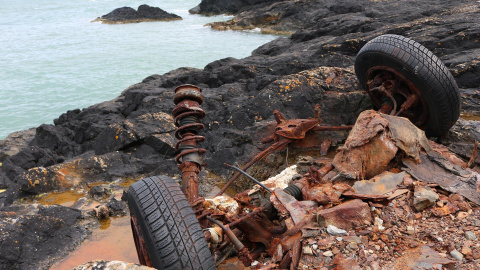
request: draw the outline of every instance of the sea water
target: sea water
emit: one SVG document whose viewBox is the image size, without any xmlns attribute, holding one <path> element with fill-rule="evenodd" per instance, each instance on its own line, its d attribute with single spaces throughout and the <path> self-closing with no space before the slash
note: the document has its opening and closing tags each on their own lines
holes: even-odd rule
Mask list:
<svg viewBox="0 0 480 270">
<path fill-rule="evenodd" d="M 0 140 L 15 131 L 37 126 L 43 123 L 52 124 L 54 119 L 68 110 L 86 107 L 116 97 L 127 87 L 153 74 L 162 74 L 180 67 L 189 67 L 202 68 L 211 61 L 227 57 L 243 58 L 250 55 L 252 50 L 277 37 L 253 32 L 215 31 L 203 25 L 210 22 L 229 20 L 231 16 L 205 16 L 188 14 L 188 10 L 199 4 L 200 0 L 143 0 L 139 1 L 109 0 L 0 0 Z M 126 6 L 137 8 L 142 4 L 159 7 L 184 18 L 180 21 L 151 22 L 111 25 L 91 22 L 95 18 L 108 13 L 116 8 Z"/>
</svg>

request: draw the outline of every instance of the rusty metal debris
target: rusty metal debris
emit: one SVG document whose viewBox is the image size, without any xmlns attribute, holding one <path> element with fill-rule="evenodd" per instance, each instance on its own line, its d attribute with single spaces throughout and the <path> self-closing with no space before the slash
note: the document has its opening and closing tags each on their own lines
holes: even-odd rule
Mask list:
<svg viewBox="0 0 480 270">
<path fill-rule="evenodd" d="M 207 219 L 220 227 L 234 245 L 239 252 L 239 259 L 243 262 L 245 266 L 249 266 L 252 262 L 253 260 L 248 250 L 243 244 L 236 236 L 233 232 L 229 227 L 228 225 L 224 226 L 223 224 L 216 220 L 210 217 L 207 217 Z"/>
<path fill-rule="evenodd" d="M 461 194 L 471 201 L 479 205 L 480 205 L 480 191 L 477 186 L 478 174 L 464 169 L 459 166 L 455 168 L 450 166 L 454 166 L 446 160 L 441 160 L 444 162 L 439 164 L 440 160 L 431 158 L 424 154 L 420 154 L 421 163 L 417 163 L 410 159 L 404 159 L 403 163 L 408 167 L 407 172 L 417 179 L 429 183 L 435 183 L 439 185 L 443 188 L 453 193 L 457 193 Z"/>
<path fill-rule="evenodd" d="M 303 140 L 308 132 L 312 130 L 317 131 L 329 131 L 348 130 L 352 128 L 352 126 L 318 126 L 323 121 L 320 117 L 321 112 L 319 105 L 315 105 L 315 117 L 307 119 L 295 119 L 287 120 L 283 115 L 283 114 L 276 110 L 273 112 L 277 125 L 273 135 L 263 138 L 262 141 L 263 144 L 274 142 L 272 145 L 257 155 L 241 169 L 245 171 L 254 164 L 275 151 L 282 150 L 287 145 L 294 141 Z M 226 190 L 241 174 L 241 172 L 237 172 L 225 185 L 216 196 L 222 195 Z"/>
<path fill-rule="evenodd" d="M 408 118 L 411 122 L 417 126 L 423 126 L 428 116 L 427 106 L 420 91 L 411 81 L 406 78 L 399 72 L 392 68 L 385 66 L 377 66 L 367 71 L 367 90 L 377 108 L 384 113 L 397 116 L 402 116 Z M 388 97 L 387 101 L 384 97 Z"/>
<path fill-rule="evenodd" d="M 355 192 L 359 194 L 382 195 L 393 191 L 397 189 L 397 186 L 403 182 L 403 179 L 406 175 L 405 171 L 397 174 L 386 171 L 382 173 L 369 180 L 356 181 L 352 188 Z"/>
<path fill-rule="evenodd" d="M 479 143 L 478 141 L 475 141 L 474 148 L 472 154 L 472 155 L 466 166 L 466 168 L 471 168 L 475 159 L 477 155 L 477 151 Z"/>
<path fill-rule="evenodd" d="M 371 241 L 403 243 L 399 239 L 403 232 L 392 229 L 393 218 L 384 222 L 380 217 L 381 209 L 390 207 L 396 219 L 405 220 L 405 212 L 414 212 L 404 201 L 419 201 L 413 197 L 413 191 L 422 189 L 429 190 L 428 183 L 434 183 L 451 192 L 463 194 L 468 200 L 480 204 L 480 194 L 477 188 L 478 174 L 463 168 L 464 161 L 449 162 L 453 159 L 446 150 L 428 141 L 424 134 L 407 119 L 393 115 L 405 115 L 421 124 L 424 115 L 417 116 L 420 101 L 415 91 L 407 93 L 405 83 L 394 73 L 382 73 L 376 72 L 369 83 L 372 96 L 377 92 L 391 97 L 391 103 L 383 104 L 383 111 L 392 115 L 369 111 L 362 112 L 344 145 L 339 148 L 334 159 L 324 159 L 309 168 L 307 173 L 292 181 L 293 172 L 297 173 L 296 165 L 289 167 L 277 177 L 262 182 L 244 172 L 255 163 L 273 152 L 283 149 L 291 143 L 305 140 L 308 132 L 346 130 L 353 126 L 321 126 L 320 109 L 316 106 L 314 118 L 287 120 L 279 111 L 273 111 L 277 124 L 274 134 L 263 139 L 262 143 L 274 143 L 257 155 L 241 169 L 235 166 L 227 165 L 238 171 L 214 198 L 200 198 L 198 192 L 198 177 L 202 164 L 200 157 L 206 150 L 197 148 L 197 143 L 205 139 L 197 133 L 203 126 L 199 121 L 206 115 L 200 107 L 203 100 L 200 89 L 190 85 L 179 86 L 176 90 L 174 116 L 179 129 L 177 133 L 179 154 L 177 160 L 182 171 L 182 187 L 194 210 L 217 264 L 235 254 L 244 266 L 255 265 L 255 269 L 293 269 L 307 265 L 325 266 L 331 269 L 360 269 L 358 262 L 351 257 L 345 258 L 343 253 L 334 254 L 329 249 L 336 240 L 331 234 L 316 242 L 317 251 L 301 240 L 314 232 L 318 235 L 328 233 L 324 228 L 332 225 L 339 230 L 356 230 L 359 236 L 373 235 Z M 460 195 L 446 198 L 443 194 L 429 205 L 434 216 L 450 215 L 461 209 L 467 213 L 471 207 Z M 417 248 L 420 255 L 405 263 L 437 265 L 451 264 L 452 260 L 439 257 L 437 253 L 426 247 Z M 232 199 L 222 194 L 242 173 L 258 184 L 254 188 L 236 194 Z M 352 251 L 365 240 L 359 237 L 346 235 L 345 240 Z M 322 156 L 327 153 L 333 142 L 326 139 L 320 146 Z M 394 95 L 402 94 L 406 100 L 401 104 L 396 104 Z M 411 176 L 425 183 L 420 188 Z M 404 233 L 410 235 L 416 232 L 409 227 Z M 315 257 L 319 261 L 312 263 L 307 260 Z M 402 199 L 403 204 L 389 203 Z M 401 252 L 397 244 L 394 252 Z M 472 161 L 476 153 L 474 149 Z"/>
<path fill-rule="evenodd" d="M 413 157 L 416 161 L 420 161 L 419 154 L 422 148 L 429 153 L 434 153 L 428 142 L 423 131 L 414 126 L 407 118 L 395 117 L 379 113 L 373 110 L 369 110 L 361 113 L 358 118 L 356 124 L 349 135 L 344 146 L 340 147 L 337 154 L 334 159 L 333 164 L 340 172 L 350 178 L 359 179 L 369 179 L 387 170 L 392 166 L 391 162 L 400 149 L 408 156 Z"/>
<path fill-rule="evenodd" d="M 442 257 L 439 253 L 434 251 L 434 250 L 427 246 L 422 246 L 410 251 L 409 254 L 414 254 L 409 256 L 405 256 L 399 259 L 396 265 L 398 268 L 407 269 L 443 269 L 443 267 L 448 265 L 453 266 L 455 263 L 455 261 L 447 258 Z"/>
</svg>

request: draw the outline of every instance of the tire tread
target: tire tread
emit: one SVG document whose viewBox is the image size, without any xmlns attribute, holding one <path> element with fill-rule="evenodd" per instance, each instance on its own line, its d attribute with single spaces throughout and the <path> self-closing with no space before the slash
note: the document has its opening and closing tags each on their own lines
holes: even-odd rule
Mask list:
<svg viewBox="0 0 480 270">
<path fill-rule="evenodd" d="M 137 216 L 137 220 L 142 219 L 148 231 L 143 233 L 149 235 L 152 242 L 152 248 L 147 243 L 147 248 L 150 256 L 155 267 L 166 270 L 181 269 L 215 269 L 213 260 L 199 224 L 193 211 L 183 193 L 173 179 L 165 176 L 153 176 L 144 179 L 132 184 L 128 191 L 128 200 L 131 213 L 133 213 Z M 151 257 L 156 257 L 156 261 Z M 153 252 L 149 249 L 155 249 Z"/>
</svg>

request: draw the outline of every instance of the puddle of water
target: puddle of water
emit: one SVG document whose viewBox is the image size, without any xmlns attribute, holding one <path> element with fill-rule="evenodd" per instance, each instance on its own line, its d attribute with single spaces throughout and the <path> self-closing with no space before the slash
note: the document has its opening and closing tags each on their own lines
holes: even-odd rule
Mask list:
<svg viewBox="0 0 480 270">
<path fill-rule="evenodd" d="M 77 266 L 93 260 L 116 260 L 134 263 L 139 263 L 130 226 L 130 220 L 129 216 L 119 218 L 110 218 L 108 224 L 107 229 L 98 229 L 93 231 L 91 238 L 86 240 L 74 251 L 67 257 L 53 265 L 49 270 L 59 270 L 72 269 Z"/>
<path fill-rule="evenodd" d="M 107 218 L 109 219 L 105 219 L 99 220 L 100 224 L 100 230 L 105 230 L 109 228 L 110 227 L 112 218 Z"/>
<path fill-rule="evenodd" d="M 77 191 L 63 191 L 65 192 L 57 193 L 51 193 L 47 194 L 39 199 L 38 198 L 38 202 L 44 205 L 49 205 L 58 204 L 64 206 L 70 207 L 79 199 L 84 196 L 84 193 L 77 193 Z"/>
<path fill-rule="evenodd" d="M 480 121 L 480 115 L 476 115 L 469 113 L 461 113 L 460 115 L 460 119 L 461 118 L 465 120 L 476 121 Z"/>
<path fill-rule="evenodd" d="M 131 179 L 128 179 L 124 181 L 123 182 L 118 184 L 118 185 L 124 187 L 128 187 L 126 188 L 130 187 L 130 185 L 138 181 L 140 179 L 133 178 L 129 178 Z"/>
</svg>

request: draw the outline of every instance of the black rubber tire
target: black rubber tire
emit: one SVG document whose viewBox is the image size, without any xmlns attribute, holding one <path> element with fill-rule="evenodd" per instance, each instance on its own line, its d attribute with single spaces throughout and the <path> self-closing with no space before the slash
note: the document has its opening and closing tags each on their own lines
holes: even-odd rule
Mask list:
<svg viewBox="0 0 480 270">
<path fill-rule="evenodd" d="M 164 176 L 152 176 L 139 181 L 131 185 L 127 193 L 128 203 L 131 215 L 134 215 L 141 230 L 147 249 L 150 258 L 154 267 L 158 269 L 164 269 L 168 270 L 175 269 L 215 269 L 214 262 L 209 249 L 202 230 L 194 213 L 182 191 L 172 178 Z"/>
<path fill-rule="evenodd" d="M 432 136 L 436 137 L 444 135 L 457 120 L 460 113 L 460 94 L 456 83 L 452 75 L 441 61 L 430 51 L 420 44 L 408 38 L 397 35 L 390 34 L 377 37 L 367 43 L 358 53 L 355 62 L 355 72 L 363 88 L 366 89 L 367 72 L 370 68 L 378 66 L 386 66 L 394 69 L 399 72 L 416 86 L 421 93 L 427 105 L 428 116 L 423 128 L 428 136 Z"/>
</svg>

